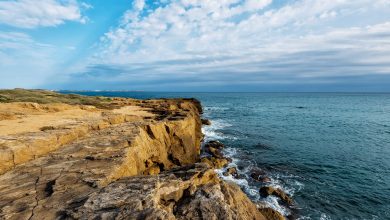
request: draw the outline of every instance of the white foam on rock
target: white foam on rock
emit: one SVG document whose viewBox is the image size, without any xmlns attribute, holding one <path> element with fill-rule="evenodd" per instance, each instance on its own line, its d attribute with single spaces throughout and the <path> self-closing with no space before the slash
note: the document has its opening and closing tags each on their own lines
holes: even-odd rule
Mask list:
<svg viewBox="0 0 390 220">
<path fill-rule="evenodd" d="M 212 122 L 211 120 L 211 125 L 208 125 L 202 126 L 202 131 L 204 135 L 205 133 L 205 141 L 214 140 L 233 139 L 235 139 L 235 137 L 231 137 L 227 135 L 224 135 L 220 130 L 224 129 L 224 128 L 232 126 L 232 125 L 228 123 L 223 120 L 213 120 Z"/>
<path fill-rule="evenodd" d="M 245 176 L 249 179 L 251 169 L 255 166 L 251 164 L 243 169 L 244 170 L 239 170 L 237 166 L 240 160 L 236 155 L 238 149 L 226 147 L 223 151 L 226 156 L 232 159 L 232 162 L 225 168 L 220 169 L 216 169 L 216 173 L 224 180 L 233 182 L 241 187 L 246 194 L 250 197 L 256 202 L 261 202 L 285 216 L 291 215 L 289 209 L 283 206 L 279 205 L 278 198 L 274 196 L 269 196 L 266 198 L 262 198 L 259 193 L 259 188 L 250 185 L 247 179 L 243 179 L 235 178 L 231 175 L 227 176 L 222 175 L 228 168 L 233 167 L 237 169 L 238 173 Z M 221 130 L 232 125 L 223 120 L 211 120 L 211 125 L 206 125 L 202 127 L 202 131 L 205 136 L 204 142 L 212 140 L 222 140 L 230 138 L 235 139 L 235 137 L 230 137 L 224 134 Z M 276 177 L 271 177 L 271 183 L 267 185 L 277 188 L 279 188 L 286 192 L 290 195 L 293 195 L 296 191 L 292 188 L 288 188 L 284 187 L 278 179 L 281 177 L 278 173 Z M 215 111 L 225 110 L 227 109 L 215 107 L 205 107 L 206 112 Z M 304 185 L 296 181 L 296 183 L 299 187 L 298 192 Z"/>
</svg>

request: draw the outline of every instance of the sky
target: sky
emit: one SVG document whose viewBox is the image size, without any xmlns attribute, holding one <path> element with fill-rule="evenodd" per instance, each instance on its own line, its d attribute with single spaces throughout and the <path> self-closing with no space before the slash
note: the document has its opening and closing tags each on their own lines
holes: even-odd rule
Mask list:
<svg viewBox="0 0 390 220">
<path fill-rule="evenodd" d="M 94 0 L 0 0 L 0 88 L 34 88 L 80 90 L 123 90 L 168 91 L 306 92 L 390 92 L 390 0 L 175 0 L 114 0 L 110 1 Z"/>
</svg>

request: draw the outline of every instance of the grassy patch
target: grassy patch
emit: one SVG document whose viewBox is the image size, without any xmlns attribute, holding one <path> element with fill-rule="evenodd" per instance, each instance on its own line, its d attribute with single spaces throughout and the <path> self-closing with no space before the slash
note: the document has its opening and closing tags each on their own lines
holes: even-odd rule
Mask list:
<svg viewBox="0 0 390 220">
<path fill-rule="evenodd" d="M 74 105 L 90 105 L 94 106 L 98 108 L 110 108 L 109 102 L 113 99 L 105 97 L 101 97 L 85 96 L 73 94 L 62 94 L 51 91 L 45 90 L 34 90 L 16 89 L 11 90 L 0 90 L 0 103 L 19 102 L 33 102 L 41 104 L 56 103 L 62 103 Z"/>
</svg>

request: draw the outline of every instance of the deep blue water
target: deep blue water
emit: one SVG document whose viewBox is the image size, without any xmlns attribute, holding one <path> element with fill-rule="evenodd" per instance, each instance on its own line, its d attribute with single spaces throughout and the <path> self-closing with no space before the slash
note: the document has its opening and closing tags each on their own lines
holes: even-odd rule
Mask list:
<svg viewBox="0 0 390 220">
<path fill-rule="evenodd" d="M 281 188 L 292 195 L 297 204 L 300 219 L 390 219 L 390 94 L 315 93 L 173 93 L 131 92 L 77 92 L 81 94 L 140 98 L 177 97 L 194 97 L 200 99 L 205 109 L 205 117 L 211 118 L 213 125 L 203 128 L 207 139 L 218 139 L 227 145 L 226 152 L 234 158 L 233 165 L 238 167 L 240 172 L 247 177 L 254 166 L 264 170 L 272 179 L 271 185 Z M 250 178 L 237 181 L 252 199 L 263 201 L 287 214 L 289 210 L 277 205 L 275 198 L 264 199 L 259 197 L 258 190 L 261 184 L 253 182 Z"/>
</svg>

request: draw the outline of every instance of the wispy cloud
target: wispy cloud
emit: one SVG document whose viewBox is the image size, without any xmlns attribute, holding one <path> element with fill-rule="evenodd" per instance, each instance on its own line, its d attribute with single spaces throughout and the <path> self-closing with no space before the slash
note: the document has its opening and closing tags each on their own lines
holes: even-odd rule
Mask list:
<svg viewBox="0 0 390 220">
<path fill-rule="evenodd" d="M 0 1 L 0 23 L 21 28 L 30 28 L 54 26 L 60 25 L 67 21 L 74 21 L 84 23 L 88 20 L 86 17 L 82 15 L 81 11 L 92 6 L 84 3 L 79 3 L 75 0 L 7 0 L 5 1 Z"/>
<path fill-rule="evenodd" d="M 0 88 L 11 88 L 16 86 L 21 87 L 33 88 L 38 86 L 52 71 L 52 69 L 57 60 L 55 60 L 55 46 L 40 43 L 33 40 L 29 35 L 18 32 L 0 32 L 0 75 L 2 79 L 0 82 Z"/>
<path fill-rule="evenodd" d="M 309 0 L 289 1 L 279 7 L 274 7 L 271 0 L 239 0 L 205 1 L 200 0 L 162 1 L 149 5 L 141 0 L 135 2 L 132 8 L 123 16 L 121 24 L 107 33 L 101 40 L 99 49 L 93 58 L 89 60 L 86 68 L 77 77 L 90 77 L 90 73 L 95 72 L 100 68 L 98 77 L 89 79 L 103 82 L 105 78 L 112 82 L 126 82 L 129 87 L 152 84 L 170 78 L 172 84 L 182 84 L 186 78 L 194 82 L 206 81 L 210 84 L 219 85 L 232 85 L 240 83 L 259 84 L 336 83 L 344 83 L 345 78 L 357 76 L 390 74 L 390 0 L 380 0 L 373 2 L 369 0 L 338 0 L 334 1 L 322 0 L 313 1 Z M 117 74 L 110 75 L 113 68 Z"/>
<path fill-rule="evenodd" d="M 76 48 L 65 45 L 59 45 L 42 43 L 42 39 L 37 39 L 32 37 L 34 33 L 40 35 L 40 27 L 51 27 L 60 25 L 68 21 L 72 21 L 84 23 L 88 19 L 83 15 L 82 11 L 92 7 L 88 4 L 74 0 L 42 0 L 38 1 L 32 0 L 6 0 L 0 2 L 0 27 L 5 29 L 0 30 L 0 75 L 2 79 L 0 82 L 0 88 L 25 87 L 31 88 L 38 87 L 49 77 L 58 73 L 59 66 L 63 60 L 59 59 L 66 51 L 75 50 Z"/>
</svg>

